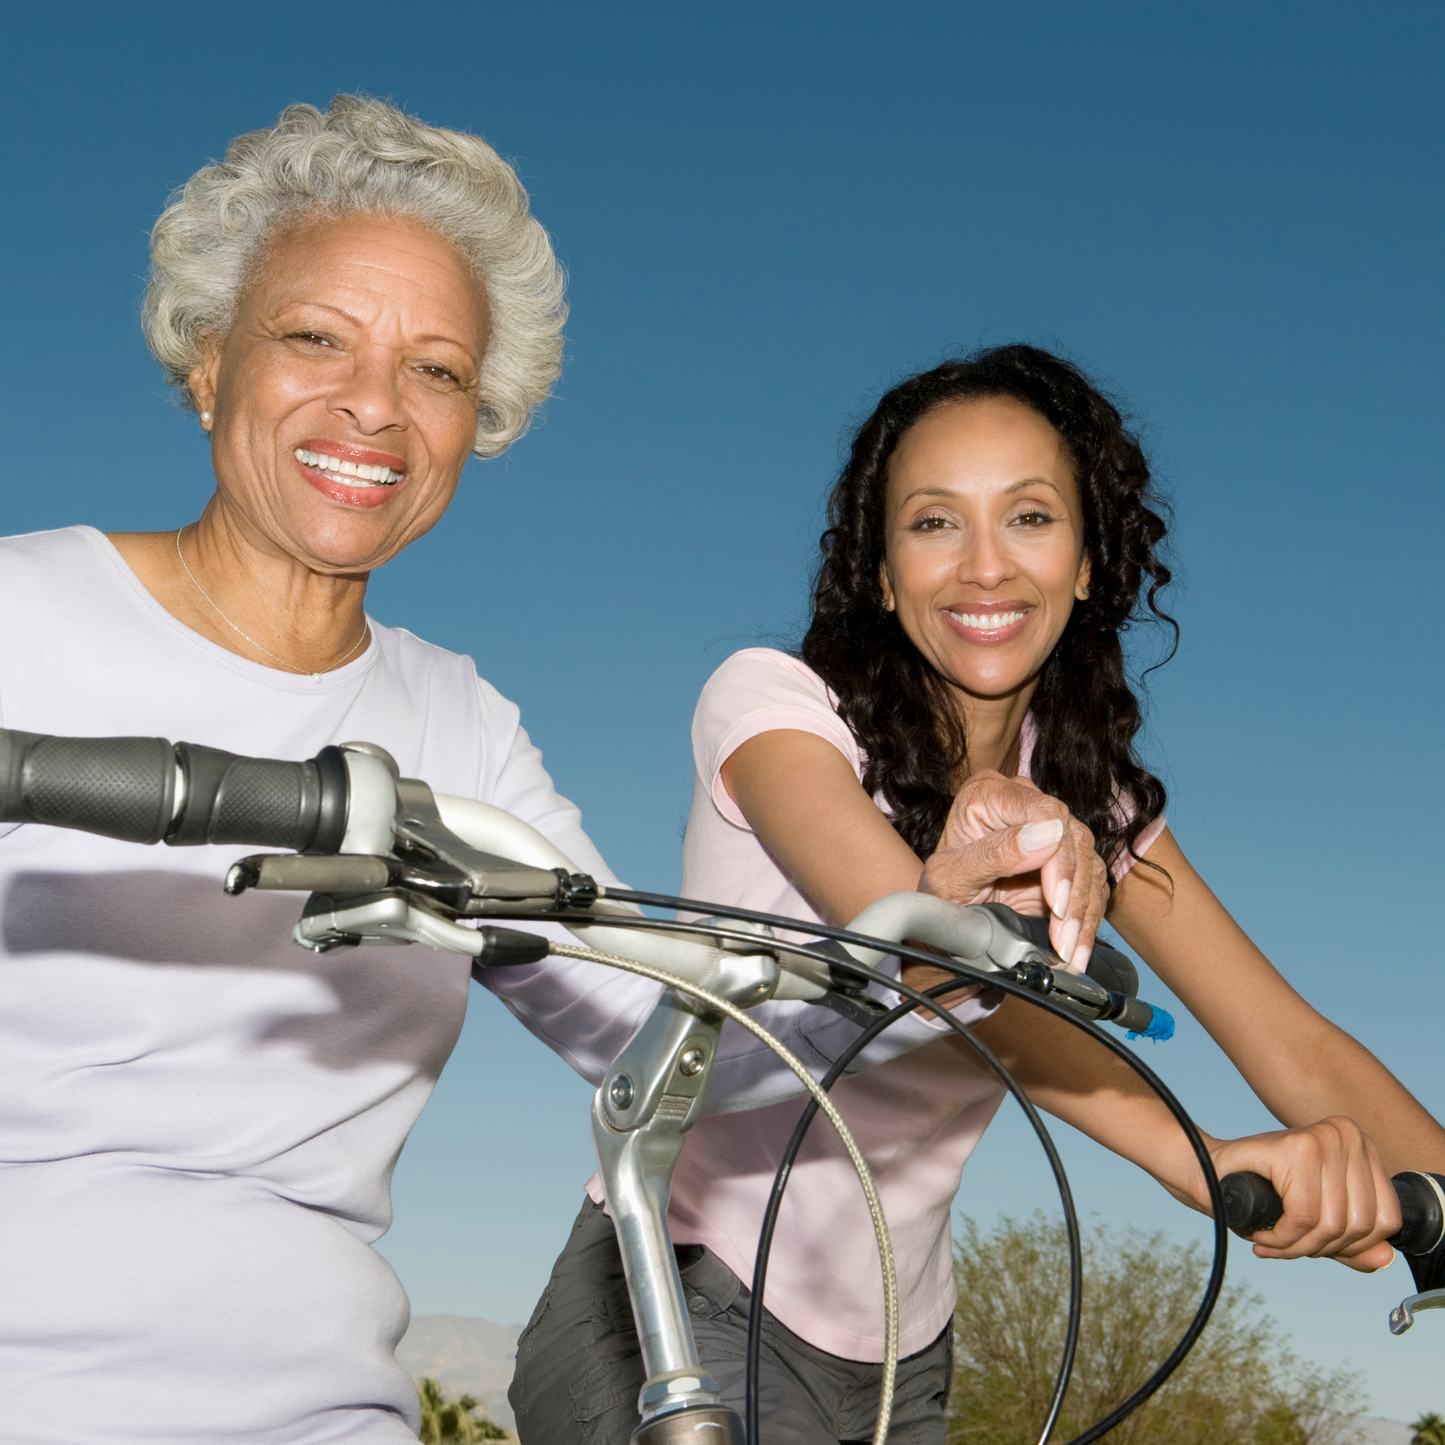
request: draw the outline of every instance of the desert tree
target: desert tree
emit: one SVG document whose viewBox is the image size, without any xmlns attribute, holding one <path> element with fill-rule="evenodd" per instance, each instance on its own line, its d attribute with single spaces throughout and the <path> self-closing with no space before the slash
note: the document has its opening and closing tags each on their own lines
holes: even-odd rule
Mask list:
<svg viewBox="0 0 1445 1445">
<path fill-rule="evenodd" d="M 950 1404 L 949 1445 L 1013 1445 L 1036 1438 L 1051 1398 L 1067 1317 L 1068 1259 L 1064 1225 L 1039 1214 L 1028 1220 L 1005 1218 L 988 1234 L 966 1220 L 956 1250 L 955 1377 Z M 1226 1289 L 1193 1352 L 1165 1386 L 1108 1437 L 1116 1445 L 1351 1445 L 1360 1402 L 1359 1381 L 1346 1371 L 1327 1372 L 1303 1365 L 1286 1351 L 1256 1298 L 1240 1288 Z M 1202 1249 L 1155 1234 L 1116 1232 L 1097 1224 L 1086 1236 L 1083 1322 L 1075 1371 L 1054 1438 L 1063 1442 L 1105 1416 L 1142 1384 L 1184 1331 L 1202 1292 L 1208 1269 Z"/>
</svg>

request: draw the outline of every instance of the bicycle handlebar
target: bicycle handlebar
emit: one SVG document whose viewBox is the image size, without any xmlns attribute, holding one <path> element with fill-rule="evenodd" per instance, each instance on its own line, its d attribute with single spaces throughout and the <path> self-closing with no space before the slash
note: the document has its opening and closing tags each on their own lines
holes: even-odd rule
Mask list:
<svg viewBox="0 0 1445 1445">
<path fill-rule="evenodd" d="M 348 775 L 342 751 L 330 746 L 305 763 L 250 758 L 203 746 L 157 738 L 67 738 L 0 729 L 0 822 L 27 822 L 77 829 L 129 842 L 178 846 L 221 844 L 280 847 L 302 852 L 334 852 L 340 847 L 348 818 Z"/>
<path fill-rule="evenodd" d="M 139 844 L 260 846 L 290 849 L 293 855 L 244 859 L 230 871 L 228 892 L 253 886 L 356 895 L 396 890 L 425 898 L 447 916 L 481 916 L 523 899 L 544 910 L 581 906 L 597 920 L 568 924 L 582 941 L 676 970 L 712 988 L 736 946 L 713 947 L 684 936 L 648 937 L 617 932 L 634 908 L 610 899 L 533 828 L 489 805 L 434 795 L 425 784 L 400 779 L 391 757 L 366 743 L 327 748 L 304 763 L 252 758 L 194 744 L 155 738 L 67 738 L 0 729 L 0 822 L 27 822 L 72 828 Z M 1152 1037 L 1167 1037 L 1173 1021 L 1136 998 L 1137 978 L 1129 962 L 1100 943 L 1085 977 L 1051 967 L 1046 921 L 1028 922 L 992 904 L 966 910 L 917 893 L 879 899 L 851 927 L 884 941 L 925 936 L 947 952 L 1016 974 L 1038 992 L 1051 992 L 1088 1019 L 1108 1020 Z M 795 952 L 778 954 L 779 973 L 765 997 L 837 1002 L 850 991 L 822 960 Z M 304 917 L 296 939 L 309 947 L 330 947 L 368 935 L 364 910 L 351 910 L 345 927 L 333 917 Z M 399 845 L 407 858 L 420 849 L 420 867 L 401 862 L 394 851 Z M 438 826 L 430 832 L 419 820 L 424 813 Z"/>
<path fill-rule="evenodd" d="M 1402 1228 L 1388 1242 L 1405 1255 L 1424 1255 L 1432 1252 L 1445 1241 L 1445 1177 L 1417 1172 L 1406 1172 L 1394 1176 L 1392 1182 L 1400 1201 Z M 1284 1207 L 1282 1198 L 1269 1180 L 1255 1173 L 1235 1172 L 1221 1179 L 1227 1223 L 1233 1232 L 1248 1239 L 1257 1231 L 1272 1228 L 1282 1216 Z"/>
<path fill-rule="evenodd" d="M 303 763 L 261 759 L 159 738 L 67 738 L 0 729 L 0 820 L 72 828 L 138 844 L 225 844 L 288 849 L 293 856 L 242 859 L 227 878 L 228 893 L 257 885 L 313 891 L 294 939 L 317 950 L 357 942 L 421 942 L 493 965 L 537 962 L 550 946 L 534 934 L 494 927 L 467 930 L 452 920 L 553 915 L 586 943 L 636 958 L 662 949 L 665 969 L 747 1006 L 766 997 L 857 1002 L 859 962 L 879 959 L 905 938 L 941 948 L 964 976 L 1052 997 L 1043 1007 L 1085 1021 L 1109 1020 L 1150 1037 L 1168 1037 L 1173 1020 L 1136 999 L 1137 975 L 1126 957 L 1100 943 L 1085 976 L 1051 966 L 1047 920 L 1022 920 L 997 904 L 962 908 L 917 893 L 880 898 L 848 929 L 810 928 L 833 943 L 803 950 L 750 930 L 755 924 L 794 928 L 797 921 L 730 908 L 722 912 L 749 929 L 724 928 L 708 943 L 692 937 L 714 919 L 672 924 L 634 914 L 632 904 L 692 908 L 688 901 L 598 887 L 525 823 L 483 803 L 434 795 L 426 783 L 401 778 L 391 756 L 368 743 L 329 747 Z M 1422 1290 L 1445 1268 L 1445 1176 L 1396 1175 L 1404 1226 L 1390 1242 L 1406 1254 Z M 1267 1179 L 1233 1173 L 1214 1196 L 1229 1227 L 1246 1237 L 1279 1221 L 1284 1205 Z M 1120 1409 L 1081 1438 L 1094 1439 L 1155 1390 L 1202 1329 L 1222 1278 L 1222 1223 L 1216 1222 L 1216 1262 L 1202 1310 L 1164 1366 Z M 1173 1108 L 1207 1168 L 1203 1145 L 1179 1106 L 1146 1068 L 1115 1044 Z M 849 967 L 837 975 L 824 948 Z M 901 987 L 916 1004 L 924 996 Z"/>
</svg>

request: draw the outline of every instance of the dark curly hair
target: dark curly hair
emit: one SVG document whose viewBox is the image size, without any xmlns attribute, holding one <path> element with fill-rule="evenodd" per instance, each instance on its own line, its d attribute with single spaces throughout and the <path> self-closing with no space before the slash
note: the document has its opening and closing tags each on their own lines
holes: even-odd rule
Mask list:
<svg viewBox="0 0 1445 1445">
<path fill-rule="evenodd" d="M 1172 628 L 1177 649 L 1178 627 L 1155 600 L 1172 576 L 1156 554 L 1167 531 L 1142 448 L 1114 405 L 1073 365 L 1039 348 L 1018 344 L 990 348 L 914 376 L 891 389 L 856 433 L 850 456 L 830 496 L 821 564 L 813 586 L 812 618 L 800 654 L 838 696 L 839 711 L 868 759 L 863 787 L 884 800 L 898 833 L 925 858 L 937 845 L 967 753 L 963 725 L 950 701 L 950 686 L 918 651 L 884 603 L 879 571 L 885 554 L 885 499 L 890 457 L 908 429 L 940 405 L 968 398 L 1007 396 L 1029 407 L 1056 428 L 1072 459 L 1083 508 L 1085 549 L 1090 565 L 1089 598 L 1075 606 L 1059 641 L 1045 663 L 1030 707 L 1038 733 L 1030 771 L 1039 788 L 1063 801 L 1091 831 L 1110 875 L 1165 806 L 1166 789 L 1140 762 L 1133 745 L 1141 720 L 1139 703 L 1127 680 L 1120 636 L 1133 622 L 1151 616 Z"/>
</svg>

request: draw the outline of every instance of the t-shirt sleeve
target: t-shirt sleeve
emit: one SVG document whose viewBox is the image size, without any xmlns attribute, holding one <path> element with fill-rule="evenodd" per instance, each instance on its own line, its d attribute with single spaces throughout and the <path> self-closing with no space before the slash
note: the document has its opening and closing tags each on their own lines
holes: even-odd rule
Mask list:
<svg viewBox="0 0 1445 1445">
<path fill-rule="evenodd" d="M 1146 853 L 1167 827 L 1167 820 L 1162 814 L 1142 831 L 1132 850 L 1121 847 L 1115 856 L 1113 866 L 1110 870 L 1112 886 L 1116 886 Z"/>
<path fill-rule="evenodd" d="M 598 1083 L 616 1055 L 648 1015 L 661 994 L 658 983 L 587 960 L 552 957 L 537 964 L 499 968 L 474 968 L 474 976 L 531 1032 L 592 1083 Z M 479 797 L 532 825 L 562 851 L 575 866 L 609 885 L 617 881 L 584 831 L 579 809 L 556 791 L 539 752 L 521 725 L 518 708 L 479 678 L 479 701 L 485 744 Z M 562 942 L 578 941 L 559 925 L 527 920 L 508 925 Z"/>
<path fill-rule="evenodd" d="M 720 775 L 723 764 L 745 741 L 768 731 L 791 730 L 812 733 L 835 745 L 861 779 L 864 768 L 863 755 L 848 727 L 836 713 L 826 685 L 804 663 L 775 649 L 751 648 L 733 655 L 717 669 L 704 687 L 694 717 L 692 735 L 695 765 L 717 809 L 729 823 L 747 830 L 748 822 L 727 792 Z"/>
<path fill-rule="evenodd" d="M 580 869 L 606 883 L 618 883 L 583 828 L 581 813 L 577 806 L 558 793 L 544 765 L 541 751 L 533 744 L 520 722 L 520 710 L 486 681 L 478 678 L 478 693 L 483 732 L 487 744 L 482 764 L 480 798 L 528 822 L 559 848 Z"/>
</svg>

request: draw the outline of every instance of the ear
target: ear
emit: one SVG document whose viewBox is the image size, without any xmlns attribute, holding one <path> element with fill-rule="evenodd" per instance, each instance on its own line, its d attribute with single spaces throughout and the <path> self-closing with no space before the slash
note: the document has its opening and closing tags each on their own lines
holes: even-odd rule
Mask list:
<svg viewBox="0 0 1445 1445">
<path fill-rule="evenodd" d="M 883 596 L 885 610 L 891 613 L 895 611 L 895 602 L 888 571 L 886 559 L 880 563 L 879 580 Z"/>
<path fill-rule="evenodd" d="M 1091 569 L 1089 557 L 1086 553 L 1081 560 L 1076 578 L 1074 593 L 1076 600 L 1082 601 L 1087 600 L 1090 594 Z"/>
<path fill-rule="evenodd" d="M 217 393 L 221 354 L 220 340 L 211 333 L 199 338 L 201 357 L 188 374 L 187 381 L 197 412 L 206 412 L 214 414 Z M 209 431 L 213 423 L 203 422 L 202 426 Z"/>
</svg>

